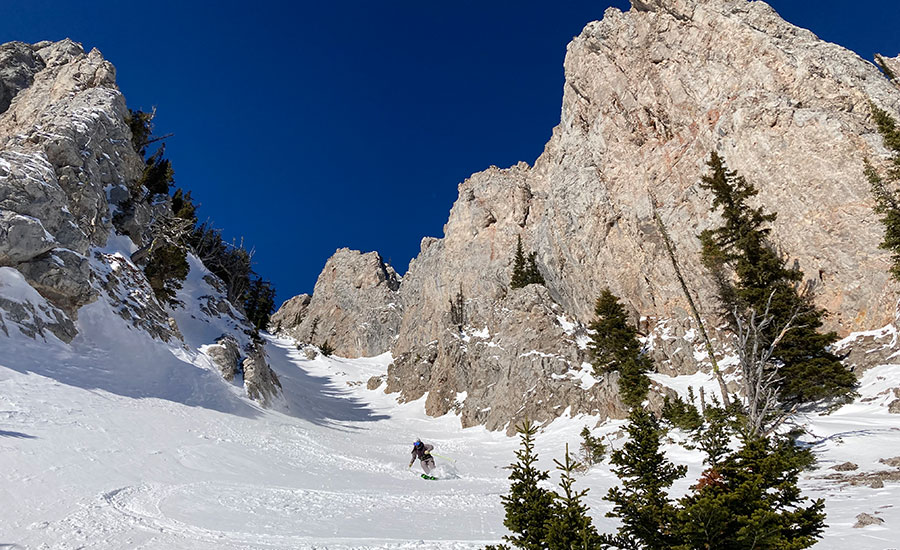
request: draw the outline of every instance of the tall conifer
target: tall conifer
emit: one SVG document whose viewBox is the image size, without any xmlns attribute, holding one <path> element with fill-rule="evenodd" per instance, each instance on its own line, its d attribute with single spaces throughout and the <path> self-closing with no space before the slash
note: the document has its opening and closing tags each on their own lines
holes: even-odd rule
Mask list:
<svg viewBox="0 0 900 550">
<path fill-rule="evenodd" d="M 704 231 L 700 236 L 703 262 L 715 279 L 724 313 L 734 326 L 737 315 L 747 318 L 754 312 L 759 316 L 768 309 L 773 318 L 765 336 L 771 343 L 795 313 L 800 311 L 792 327 L 777 346 L 773 359 L 781 364 L 779 392 L 782 400 L 788 403 L 803 403 L 823 398 L 847 396 L 855 387 L 855 378 L 827 348 L 838 339 L 834 332 L 820 332 L 826 311 L 813 305 L 810 295 L 800 290 L 804 274 L 796 267 L 789 267 L 769 241 L 770 225 L 777 216 L 773 213 L 766 213 L 762 207 L 752 207 L 749 202 L 758 192 L 754 186 L 735 172 L 728 170 L 722 158 L 713 152 L 709 163 L 710 173 L 702 178 L 701 186 L 713 193 L 713 208 L 721 212 L 722 225 L 716 229 Z"/>
<path fill-rule="evenodd" d="M 900 281 L 900 198 L 896 187 L 900 184 L 900 130 L 895 121 L 887 112 L 872 105 L 873 114 L 878 130 L 882 137 L 884 145 L 891 153 L 890 166 L 886 174 L 882 175 L 867 161 L 865 169 L 876 203 L 875 210 L 880 216 L 885 232 L 880 247 L 891 252 L 892 258 L 891 275 L 895 280 Z"/>
</svg>

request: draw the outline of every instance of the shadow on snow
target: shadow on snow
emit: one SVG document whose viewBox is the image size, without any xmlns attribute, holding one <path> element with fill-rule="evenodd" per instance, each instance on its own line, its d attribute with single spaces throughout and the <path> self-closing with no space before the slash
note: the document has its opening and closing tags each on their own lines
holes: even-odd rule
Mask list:
<svg viewBox="0 0 900 550">
<path fill-rule="evenodd" d="M 36 439 L 36 437 L 31 435 L 19 432 L 11 431 L 0 430 L 0 437 L 5 437 L 27 439 Z M 0 545 L 1 549 L 3 545 Z"/>
<path fill-rule="evenodd" d="M 192 363 L 186 354 L 183 359 L 174 353 L 176 346 L 152 339 L 144 332 L 128 327 L 117 327 L 99 334 L 94 329 L 89 338 L 81 333 L 68 345 L 50 337 L 45 341 L 21 337 L 3 342 L 5 349 L 4 357 L 0 358 L 0 366 L 26 374 L 36 374 L 66 385 L 91 391 L 98 390 L 124 397 L 138 399 L 158 399 L 250 418 L 261 414 L 259 407 L 237 395 L 233 388 L 214 370 L 201 368 Z"/>
<path fill-rule="evenodd" d="M 282 346 L 275 343 L 274 339 L 268 338 L 266 347 L 269 357 L 269 363 L 280 379 L 288 408 L 286 414 L 303 419 L 315 424 L 339 429 L 352 430 L 361 428 L 337 423 L 354 422 L 370 422 L 388 419 L 388 415 L 375 413 L 366 403 L 340 387 L 327 377 L 312 375 L 301 367 L 302 354 L 295 349 Z"/>
<path fill-rule="evenodd" d="M 225 381 L 213 365 L 204 368 L 193 363 L 199 359 L 202 364 L 206 356 L 198 357 L 198 353 L 180 349 L 176 343 L 166 343 L 150 338 L 146 333 L 120 322 L 109 322 L 110 316 L 102 304 L 91 304 L 79 310 L 79 334 L 68 346 L 51 336 L 45 341 L 19 337 L 4 342 L 4 355 L 0 360 L 0 365 L 25 374 L 31 373 L 52 379 L 62 384 L 88 390 L 98 390 L 133 399 L 158 399 L 250 418 L 265 414 L 259 406 L 240 394 L 243 390 Z M 300 354 L 292 347 L 280 346 L 271 337 L 265 346 L 270 365 L 280 378 L 287 407 L 284 413 L 316 424 L 349 431 L 356 427 L 338 423 L 379 421 L 390 417 L 375 412 L 364 402 L 334 384 L 328 377 L 314 376 L 303 370 Z"/>
</svg>

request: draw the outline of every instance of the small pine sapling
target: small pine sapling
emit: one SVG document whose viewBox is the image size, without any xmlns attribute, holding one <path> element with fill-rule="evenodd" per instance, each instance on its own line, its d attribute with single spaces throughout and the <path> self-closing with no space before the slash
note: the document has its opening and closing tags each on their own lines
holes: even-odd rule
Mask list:
<svg viewBox="0 0 900 550">
<path fill-rule="evenodd" d="M 661 448 L 660 438 L 664 433 L 653 414 L 641 407 L 633 407 L 630 413 L 627 428 L 629 439 L 622 448 L 613 452 L 611 459 L 613 470 L 621 481 L 620 485 L 609 490 L 605 498 L 615 506 L 606 516 L 621 519 L 617 537 L 609 541 L 622 548 L 637 548 L 666 549 L 674 547 L 677 540 L 671 533 L 676 516 L 676 509 L 667 492 L 674 481 L 684 476 L 687 470 L 685 466 L 676 466 L 669 462 Z"/>
<path fill-rule="evenodd" d="M 589 508 L 582 502 L 589 489 L 577 491 L 573 488 L 574 482 L 574 473 L 581 469 L 581 465 L 571 457 L 567 444 L 563 463 L 554 459 L 558 471 L 560 471 L 560 483 L 561 493 L 557 494 L 552 517 L 546 524 L 546 549 L 551 550 L 588 550 L 600 547 L 601 539 L 594 526 L 590 517 L 587 513 Z"/>
<path fill-rule="evenodd" d="M 606 452 L 606 447 L 600 438 L 592 435 L 588 427 L 586 425 L 580 433 L 582 440 L 579 446 L 579 454 L 581 470 L 586 471 L 595 464 L 599 464 L 604 459 Z"/>
<path fill-rule="evenodd" d="M 501 497 L 505 512 L 504 526 L 512 533 L 503 537 L 505 541 L 517 548 L 525 550 L 546 550 L 547 525 L 553 516 L 554 510 L 555 493 L 538 485 L 549 477 L 549 473 L 536 467 L 538 456 L 534 451 L 534 440 L 538 427 L 528 420 L 516 428 L 520 438 L 520 449 L 514 453 L 518 461 L 509 466 L 511 472 L 509 477 L 511 481 L 509 494 Z"/>
<path fill-rule="evenodd" d="M 662 418 L 669 422 L 674 427 L 686 431 L 692 431 L 697 429 L 703 425 L 703 418 L 701 414 L 693 403 L 694 399 L 693 388 L 689 386 L 689 400 L 686 401 L 677 395 L 675 397 L 665 396 L 662 411 Z"/>
</svg>

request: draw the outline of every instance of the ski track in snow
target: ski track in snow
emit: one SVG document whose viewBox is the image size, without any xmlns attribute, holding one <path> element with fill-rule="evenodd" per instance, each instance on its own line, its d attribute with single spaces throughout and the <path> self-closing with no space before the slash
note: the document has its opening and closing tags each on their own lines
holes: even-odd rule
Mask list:
<svg viewBox="0 0 900 550">
<path fill-rule="evenodd" d="M 0 456 L 0 548 L 91 549 L 433 549 L 468 550 L 499 542 L 505 531 L 500 496 L 508 490 L 507 469 L 519 440 L 478 427 L 462 430 L 455 416 L 425 417 L 423 400 L 399 405 L 394 396 L 366 389 L 367 378 L 385 373 L 390 356 L 353 360 L 334 358 L 305 359 L 288 340 L 268 339 L 269 361 L 283 382 L 285 398 L 278 412 L 247 405 L 226 383 L 205 398 L 210 383 L 202 361 L 158 364 L 158 352 L 137 356 L 128 361 L 105 347 L 112 338 L 93 333 L 116 320 L 94 310 L 91 323 L 76 343 L 93 364 L 64 363 L 73 354 L 60 344 L 0 339 Z M 816 549 L 896 549 L 900 534 L 900 483 L 887 481 L 882 489 L 842 484 L 824 478 L 832 465 L 849 460 L 859 464 L 861 473 L 888 469 L 877 459 L 900 456 L 900 418 L 885 411 L 891 388 L 900 386 L 900 366 L 883 366 L 865 373 L 861 393 L 869 399 L 826 416 L 814 415 L 798 419 L 810 430 L 806 439 L 820 458 L 820 469 L 804 474 L 802 483 L 809 497 L 826 497 L 829 529 Z M 598 423 L 596 418 L 558 419 L 537 437 L 541 468 L 551 469 L 567 443 L 577 449 L 581 427 Z M 577 487 L 591 489 L 586 498 L 599 529 L 612 532 L 616 523 L 604 516 L 611 506 L 601 498 L 617 481 L 606 462 L 578 479 Z M 439 458 L 438 482 L 422 481 L 418 464 L 408 470 L 411 442 L 417 437 L 435 445 L 437 453 L 457 459 L 454 464 Z M 685 490 L 702 472 L 701 455 L 671 444 L 670 459 L 690 466 L 689 476 L 676 484 L 673 493 Z M 127 381 L 138 374 L 154 381 L 152 397 L 140 397 Z M 851 528 L 859 512 L 877 513 L 886 523 L 861 529 Z M 179 378 L 153 375 L 154 369 L 176 374 L 178 367 L 192 373 L 188 388 L 179 386 Z M 598 429 L 617 448 L 621 422 L 616 420 Z M 31 357 L 40 351 L 42 357 L 61 359 L 59 365 L 41 365 Z M 98 373 L 116 379 L 100 387 L 80 381 L 98 381 Z M 559 480 L 554 471 L 548 488 Z M 690 383 L 704 383 L 697 374 Z"/>
</svg>

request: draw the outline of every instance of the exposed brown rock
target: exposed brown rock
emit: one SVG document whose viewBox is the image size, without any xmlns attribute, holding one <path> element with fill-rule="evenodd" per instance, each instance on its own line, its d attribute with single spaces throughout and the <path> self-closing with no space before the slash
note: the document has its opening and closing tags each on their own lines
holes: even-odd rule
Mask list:
<svg viewBox="0 0 900 550">
<path fill-rule="evenodd" d="M 678 251 L 682 269 L 713 327 L 714 287 L 699 262 L 699 232 L 718 223 L 710 211 L 710 194 L 698 187 L 711 151 L 716 151 L 760 190 L 758 202 L 778 215 L 771 235 L 809 277 L 820 280 L 818 304 L 832 312 L 826 323 L 840 334 L 884 326 L 893 320 L 898 287 L 888 276 L 888 255 L 878 247 L 882 233 L 863 172 L 863 159 L 885 159 L 886 153 L 870 119 L 869 101 L 896 115 L 900 110 L 900 92 L 872 65 L 851 52 L 785 22 L 766 3 L 731 0 L 643 0 L 627 13 L 609 8 L 602 21 L 590 23 L 568 46 L 561 122 L 533 167 L 522 163 L 507 169 L 492 167 L 462 182 L 441 239 L 426 239 L 399 288 L 405 310 L 386 387 L 409 401 L 427 393 L 429 414 L 459 410 L 465 425 L 476 421 L 497 429 L 524 410 L 533 418 L 552 419 L 570 405 L 576 410 L 613 411 L 614 404 L 580 408 L 580 393 L 570 381 L 570 393 L 547 380 L 579 361 L 574 343 L 559 330 L 550 338 L 548 316 L 521 319 L 516 329 L 504 334 L 498 308 L 507 299 L 513 253 L 519 236 L 526 250 L 534 250 L 552 302 L 558 304 L 558 315 L 581 327 L 592 319 L 595 298 L 605 286 L 621 297 L 633 316 L 656 340 L 657 363 L 669 373 L 689 373 L 698 368 L 698 341 L 690 336 L 689 311 L 652 218 L 651 192 Z M 492 337 L 478 346 L 455 344 L 447 315 L 448 305 L 461 288 L 472 331 L 488 326 Z M 491 343 L 514 350 L 536 349 L 547 356 L 540 363 L 521 354 L 479 352 Z M 484 389 L 502 375 L 509 372 L 508 389 L 489 397 Z M 453 404 L 457 392 L 469 396 L 463 409 Z M 564 358 L 554 368 L 550 357 Z"/>
<path fill-rule="evenodd" d="M 292 337 L 299 342 L 320 346 L 327 341 L 333 348 L 336 355 L 346 357 L 375 356 L 389 351 L 397 333 L 402 312 L 400 298 L 397 292 L 401 281 L 392 267 L 386 264 L 377 252 L 363 253 L 346 249 L 337 250 L 327 262 L 316 283 L 313 296 L 301 295 L 288 300 L 273 316 L 270 323 L 270 330 Z"/>
<path fill-rule="evenodd" d="M 857 522 L 852 526 L 855 528 L 862 528 L 871 525 L 879 525 L 884 523 L 884 519 L 872 515 L 867 513 L 861 513 L 856 516 Z"/>
<path fill-rule="evenodd" d="M 851 462 L 845 462 L 831 467 L 830 469 L 838 471 L 855 471 L 860 467 L 856 464 Z"/>
<path fill-rule="evenodd" d="M 602 21 L 590 22 L 567 48 L 561 120 L 533 167 L 523 162 L 506 169 L 492 167 L 463 181 L 441 238 L 425 238 L 399 289 L 402 313 L 385 388 L 406 402 L 427 395 L 426 410 L 433 416 L 455 411 L 466 425 L 481 423 L 492 429 L 508 428 L 522 417 L 548 422 L 564 411 L 621 414 L 612 378 L 583 391 L 572 377 L 586 358 L 576 342 L 593 316 L 595 298 L 607 287 L 622 299 L 633 319 L 649 335 L 660 370 L 671 375 L 708 369 L 683 296 L 652 216 L 654 202 L 678 250 L 680 265 L 711 327 L 717 326 L 713 284 L 700 263 L 698 233 L 719 223 L 710 212 L 710 194 L 698 185 L 712 150 L 759 189 L 758 203 L 777 215 L 771 238 L 820 288 L 816 303 L 830 312 L 826 326 L 842 335 L 886 326 L 893 321 L 899 286 L 888 277 L 889 255 L 878 247 L 883 233 L 863 171 L 865 158 L 880 164 L 888 157 L 871 119 L 870 102 L 900 117 L 900 92 L 874 65 L 781 19 L 766 3 L 740 0 L 634 0 L 632 11 L 607 10 Z M 547 287 L 509 291 L 513 255 L 518 238 L 535 256 Z M 893 341 L 873 339 L 848 346 L 850 364 L 862 372 L 874 356 L 852 350 L 881 348 L 885 357 L 896 351 Z M 450 319 L 450 307 L 460 292 L 464 296 L 465 323 Z M 302 324 L 308 332 L 319 293 L 318 284 Z M 720 350 L 727 349 L 726 335 L 711 333 Z M 338 333 L 354 334 L 346 321 Z"/>
</svg>

